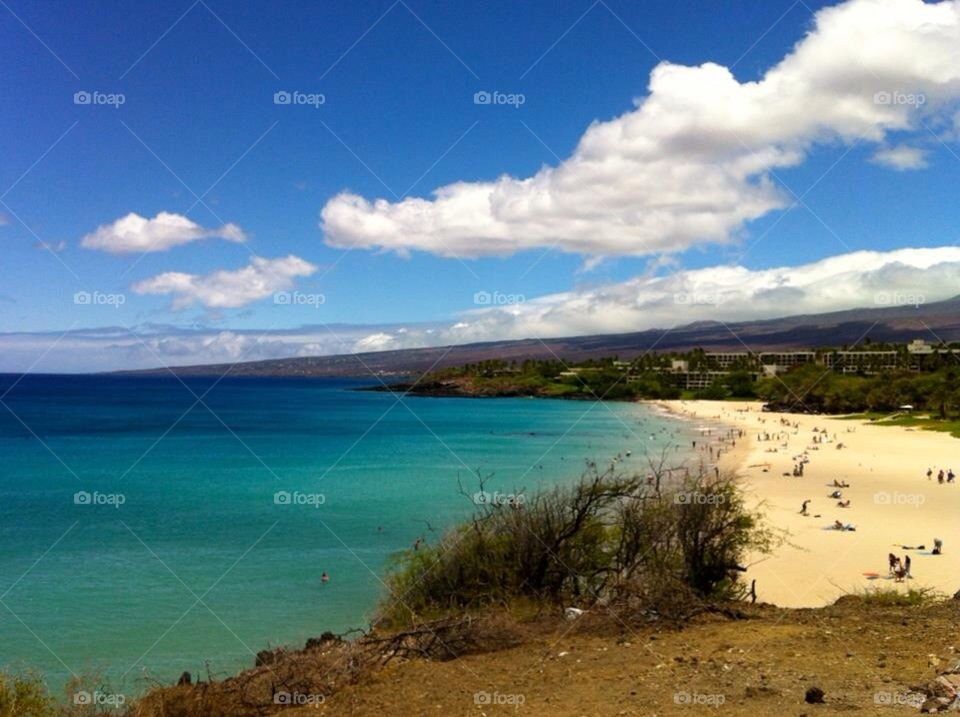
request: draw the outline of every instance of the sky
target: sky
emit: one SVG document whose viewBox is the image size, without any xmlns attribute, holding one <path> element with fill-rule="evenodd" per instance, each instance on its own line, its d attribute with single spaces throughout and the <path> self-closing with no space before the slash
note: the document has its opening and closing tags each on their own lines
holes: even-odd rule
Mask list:
<svg viewBox="0 0 960 717">
<path fill-rule="evenodd" d="M 887 0 L 724 2 L 589 0 L 551 2 L 394 0 L 227 2 L 222 0 L 61 2 L 1 0 L 0 16 L 0 371 L 91 371 L 365 351 L 496 339 L 549 337 L 666 328 L 707 319 L 730 321 L 941 300 L 960 294 L 959 204 L 954 200 L 960 164 L 960 1 Z"/>
</svg>

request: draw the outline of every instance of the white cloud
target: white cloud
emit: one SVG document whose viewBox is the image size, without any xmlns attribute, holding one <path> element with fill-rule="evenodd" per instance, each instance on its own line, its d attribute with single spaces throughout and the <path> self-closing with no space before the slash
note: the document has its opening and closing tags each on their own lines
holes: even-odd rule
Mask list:
<svg viewBox="0 0 960 717">
<path fill-rule="evenodd" d="M 41 333 L 0 333 L 0 372 L 100 370 L 243 361 L 294 356 L 311 356 L 467 343 L 477 341 L 627 332 L 672 327 L 702 320 L 743 321 L 864 307 L 871 308 L 944 300 L 960 293 L 960 247 L 943 247 L 882 252 L 865 251 L 836 256 L 800 266 L 755 270 L 733 265 L 678 272 L 669 276 L 639 277 L 620 283 L 550 295 L 507 306 L 470 311 L 445 324 L 362 325 L 323 325 L 263 331 L 251 330 L 182 329 L 166 326 L 138 327 L 135 333 L 124 327 Z"/>
<path fill-rule="evenodd" d="M 397 336 L 402 336 L 408 331 L 404 328 L 395 329 L 393 333 L 379 332 L 367 335 L 355 342 L 352 348 L 352 352 L 370 352 L 388 350 L 394 348 L 397 341 Z"/>
<path fill-rule="evenodd" d="M 758 81 L 739 82 L 727 68 L 713 63 L 690 67 L 663 62 L 652 71 L 647 96 L 637 100 L 636 109 L 610 121 L 592 123 L 568 160 L 523 179 L 505 175 L 493 181 L 453 183 L 436 189 L 432 199 L 371 200 L 346 191 L 334 197 L 322 208 L 321 223 L 327 244 L 338 247 L 381 248 L 402 253 L 419 250 L 449 257 L 504 255 L 543 245 L 567 252 L 612 255 L 639 255 L 681 251 L 696 244 L 733 242 L 747 223 L 789 203 L 771 177 L 771 171 L 801 163 L 815 143 L 883 142 L 889 133 L 915 130 L 922 115 L 928 124 L 952 113 L 960 93 L 960 1 L 927 4 L 919 0 L 851 0 L 816 13 L 813 30 Z M 912 160 L 900 149 L 900 165 Z"/>
<path fill-rule="evenodd" d="M 920 169 L 927 167 L 927 152 L 922 149 L 905 145 L 894 146 L 896 147 L 882 148 L 876 151 L 872 158 L 875 163 L 886 165 L 900 171 Z"/>
<path fill-rule="evenodd" d="M 67 242 L 63 240 L 52 243 L 40 240 L 34 243 L 33 247 L 55 253 L 59 253 L 63 251 L 67 248 Z"/>
<path fill-rule="evenodd" d="M 238 308 L 292 287 L 295 278 L 312 275 L 316 270 L 316 266 L 294 255 L 270 260 L 255 256 L 246 267 L 233 271 L 222 270 L 205 275 L 201 275 L 178 272 L 167 272 L 137 283 L 132 287 L 135 292 L 141 294 L 172 294 L 173 298 L 172 308 L 179 309 L 198 303 L 208 308 Z"/>
<path fill-rule="evenodd" d="M 512 305 L 466 312 L 458 321 L 441 330 L 381 330 L 356 342 L 355 350 L 367 350 L 369 338 L 380 349 L 409 348 L 426 345 L 442 345 L 504 339 L 540 338 L 627 332 L 678 326 L 702 320 L 743 321 L 862 308 L 877 308 L 940 301 L 960 294 L 960 246 L 924 249 L 902 249 L 889 252 L 858 251 L 799 266 L 753 270 L 740 266 L 724 266 L 677 272 L 665 277 L 641 277 L 596 288 L 554 294 Z"/>
<path fill-rule="evenodd" d="M 86 248 L 104 251 L 116 254 L 138 252 L 160 252 L 187 243 L 209 238 L 218 238 L 234 242 L 243 242 L 247 238 L 241 228 L 235 224 L 228 223 L 218 228 L 206 228 L 182 215 L 162 211 L 151 219 L 132 212 L 111 223 L 102 225 L 81 239 L 81 245 Z"/>
<path fill-rule="evenodd" d="M 351 352 L 355 343 L 378 327 L 337 325 L 268 330 L 246 330 L 186 329 L 165 325 L 147 325 L 132 327 L 110 327 L 46 333 L 0 333 L 0 372 L 20 372 L 25 370 L 55 372 L 97 371 L 249 361 L 296 356 L 316 356 Z"/>
</svg>

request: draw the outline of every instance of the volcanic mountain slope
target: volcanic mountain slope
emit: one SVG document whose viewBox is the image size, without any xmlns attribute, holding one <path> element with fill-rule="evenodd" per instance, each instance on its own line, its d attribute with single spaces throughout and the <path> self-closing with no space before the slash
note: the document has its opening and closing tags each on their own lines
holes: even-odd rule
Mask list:
<svg viewBox="0 0 960 717">
<path fill-rule="evenodd" d="M 668 329 L 653 329 L 639 332 L 544 339 L 538 338 L 465 344 L 452 347 L 437 347 L 312 357 L 298 357 L 229 364 L 196 365 L 128 372 L 142 374 L 174 372 L 183 376 L 218 376 L 228 373 L 232 376 L 348 376 L 418 374 L 431 369 L 453 366 L 494 358 L 513 360 L 558 358 L 570 362 L 613 356 L 626 360 L 650 351 L 682 351 L 696 348 L 725 351 L 763 351 L 860 344 L 865 341 L 905 342 L 919 337 L 929 342 L 960 340 L 960 300 L 959 296 L 950 300 L 922 305 L 849 310 L 816 315 L 801 315 L 767 320 L 730 323 L 706 321 Z"/>
</svg>

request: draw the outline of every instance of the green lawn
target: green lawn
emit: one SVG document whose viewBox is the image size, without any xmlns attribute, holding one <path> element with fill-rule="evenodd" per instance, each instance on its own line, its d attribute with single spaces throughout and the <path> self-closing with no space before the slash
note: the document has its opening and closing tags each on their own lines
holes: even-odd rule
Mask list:
<svg viewBox="0 0 960 717">
<path fill-rule="evenodd" d="M 921 414 L 887 414 L 872 412 L 868 412 L 839 417 L 845 420 L 862 420 L 871 422 L 875 425 L 909 427 L 924 430 L 930 430 L 950 433 L 953 437 L 960 438 L 960 418 L 953 418 L 945 420 Z"/>
</svg>

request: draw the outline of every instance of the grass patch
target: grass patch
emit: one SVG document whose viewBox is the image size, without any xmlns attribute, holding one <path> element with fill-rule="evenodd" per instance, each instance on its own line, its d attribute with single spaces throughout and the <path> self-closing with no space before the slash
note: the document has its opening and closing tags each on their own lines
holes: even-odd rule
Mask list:
<svg viewBox="0 0 960 717">
<path fill-rule="evenodd" d="M 867 412 L 836 417 L 842 420 L 850 420 L 867 421 L 873 425 L 903 427 L 934 431 L 945 432 L 956 438 L 960 438 L 960 419 L 956 418 L 942 419 L 933 416 L 922 414 L 892 413 Z"/>
<path fill-rule="evenodd" d="M 866 605 L 880 607 L 915 607 L 929 604 L 943 600 L 945 596 L 931 588 L 910 588 L 904 591 L 893 588 L 867 588 L 862 592 L 856 594 Z"/>
</svg>

